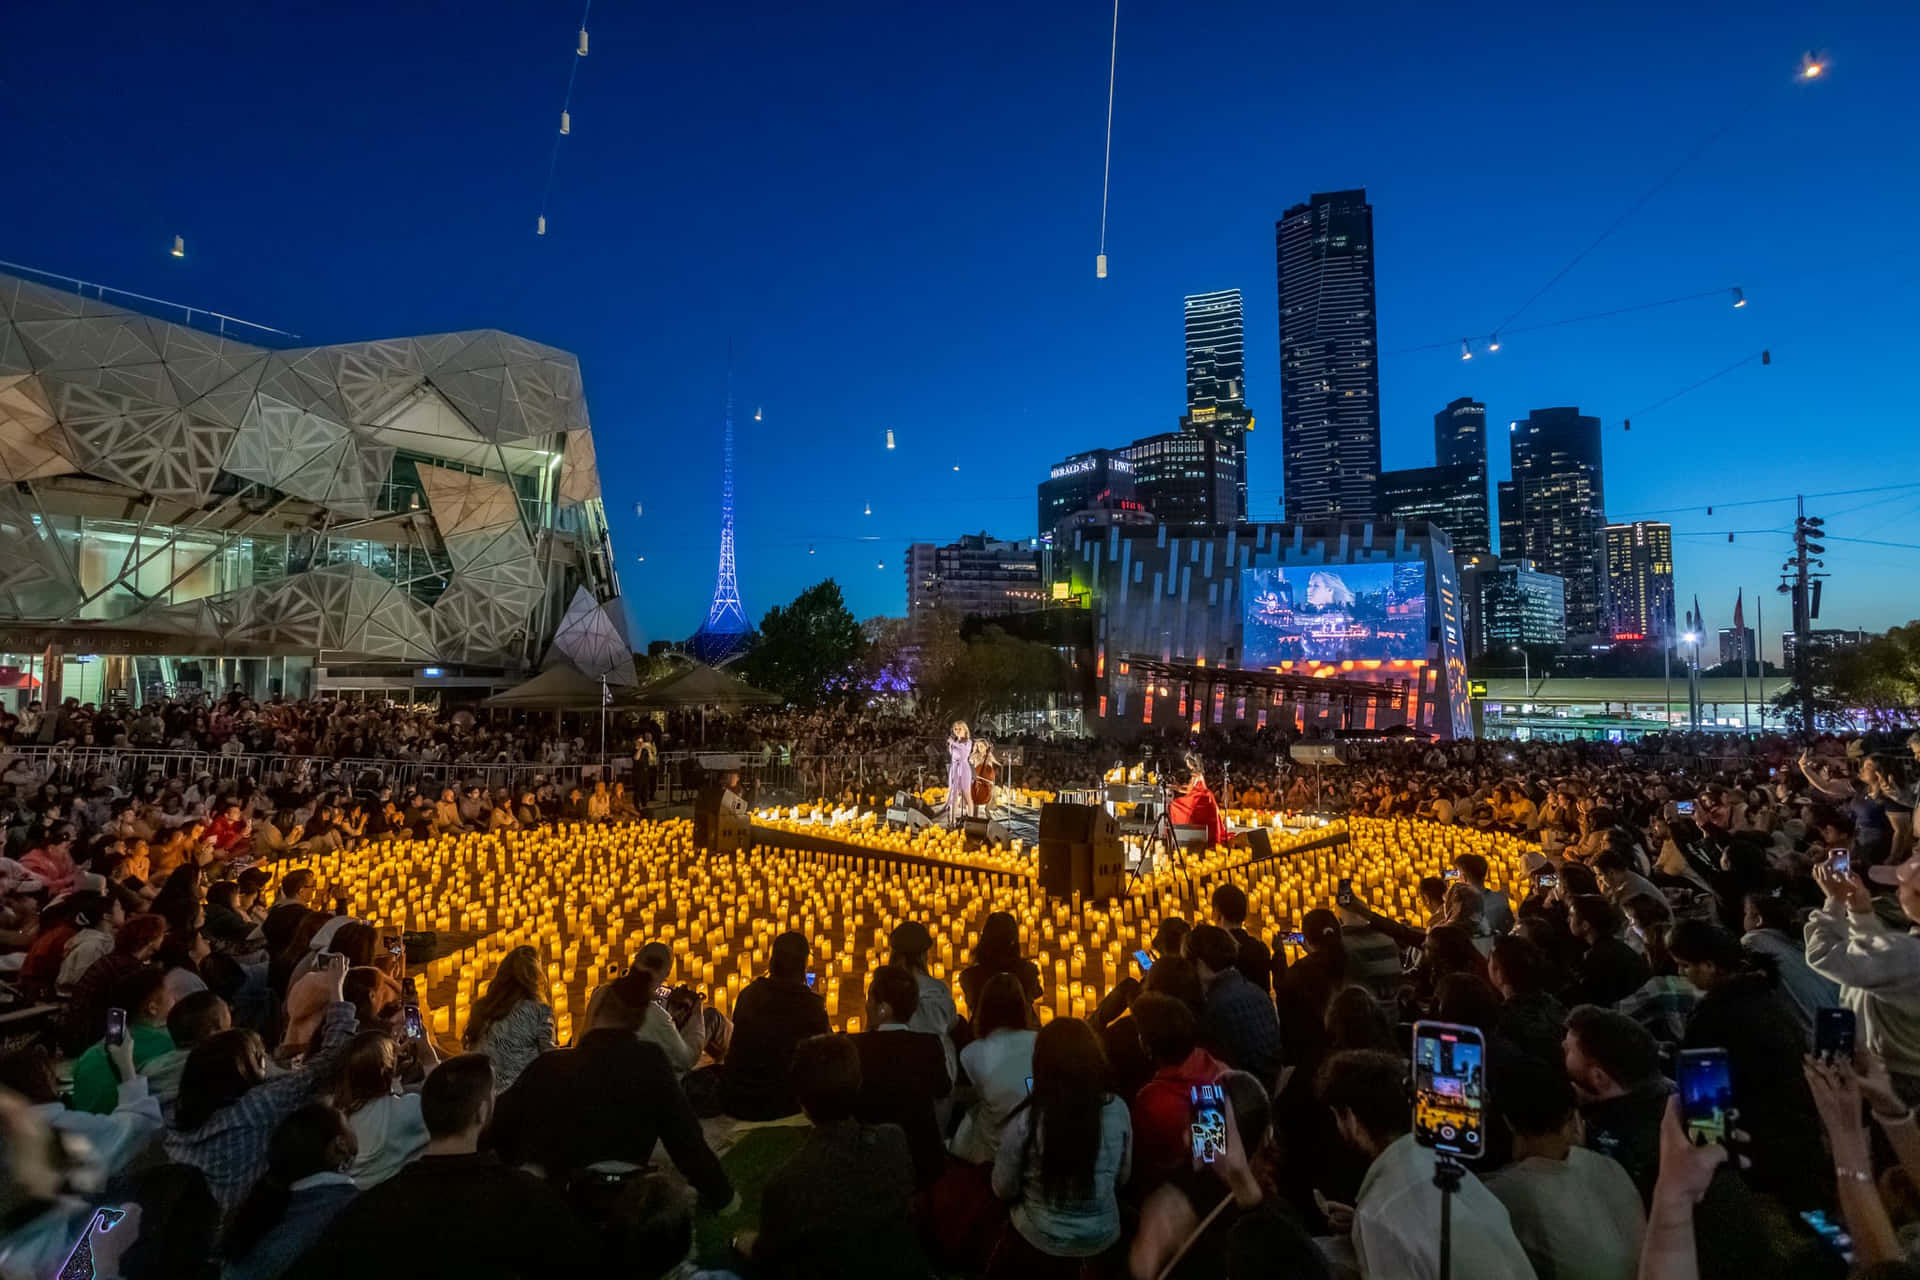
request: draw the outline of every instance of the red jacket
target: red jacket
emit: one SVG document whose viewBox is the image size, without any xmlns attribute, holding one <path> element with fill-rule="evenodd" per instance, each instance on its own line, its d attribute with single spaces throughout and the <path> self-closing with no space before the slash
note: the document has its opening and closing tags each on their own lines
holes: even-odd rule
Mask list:
<svg viewBox="0 0 1920 1280">
<path fill-rule="evenodd" d="M 1209 847 L 1224 845 L 1227 839 L 1226 827 L 1214 797 L 1204 781 L 1196 778 L 1186 794 L 1172 798 L 1169 804 L 1170 818 L 1174 825 L 1204 827 L 1208 831 Z"/>
<path fill-rule="evenodd" d="M 1135 1186 L 1142 1190 L 1155 1186 L 1191 1165 L 1191 1086 L 1217 1082 L 1229 1069 L 1227 1065 L 1197 1046 L 1183 1062 L 1173 1067 L 1161 1067 L 1136 1095 L 1130 1108 L 1135 1148 L 1133 1165 Z"/>
</svg>

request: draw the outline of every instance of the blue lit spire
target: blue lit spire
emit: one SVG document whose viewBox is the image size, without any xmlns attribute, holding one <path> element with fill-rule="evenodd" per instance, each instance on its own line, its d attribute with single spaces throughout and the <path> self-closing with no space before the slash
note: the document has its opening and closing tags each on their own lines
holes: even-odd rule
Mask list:
<svg viewBox="0 0 1920 1280">
<path fill-rule="evenodd" d="M 730 361 L 724 414 L 722 518 L 718 574 L 708 617 L 688 643 L 688 648 L 699 660 L 718 666 L 744 653 L 752 631 L 741 602 L 736 574 L 733 465 L 734 443 L 732 374 Z"/>
</svg>

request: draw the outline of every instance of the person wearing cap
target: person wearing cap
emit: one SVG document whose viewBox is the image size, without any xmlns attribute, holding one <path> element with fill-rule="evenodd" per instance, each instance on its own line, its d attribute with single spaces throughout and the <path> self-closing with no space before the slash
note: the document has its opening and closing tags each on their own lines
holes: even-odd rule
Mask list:
<svg viewBox="0 0 1920 1280">
<path fill-rule="evenodd" d="M 1817 974 L 1839 984 L 1841 1003 L 1856 1014 L 1860 1044 L 1884 1058 L 1898 1094 L 1910 1104 L 1920 1101 L 1920 936 L 1888 924 L 1876 911 L 1868 887 L 1853 870 L 1835 871 L 1830 859 L 1815 866 L 1812 875 L 1827 897 L 1823 907 L 1810 913 L 1805 928 L 1807 965 Z M 1920 918 L 1920 859 L 1911 858 L 1897 865 L 1870 867 L 1868 874 L 1875 884 L 1894 886 L 1900 911 L 1909 925 Z"/>
<path fill-rule="evenodd" d="M 776 936 L 771 947 L 768 973 L 752 981 L 741 993 L 733 1013 L 734 1025 L 730 1046 L 719 1072 L 719 1103 L 726 1114 L 740 1120 L 765 1121 L 796 1115 L 800 1109 L 792 1084 L 791 1069 L 795 1047 L 807 1037 L 831 1032 L 823 998 L 809 987 L 806 978 L 810 947 L 804 935 L 789 931 Z"/>
<path fill-rule="evenodd" d="M 928 958 L 932 945 L 931 934 L 921 922 L 909 920 L 898 925 L 889 936 L 890 955 L 889 963 L 905 969 L 913 975 L 919 992 L 918 1006 L 905 1024 L 910 1030 L 940 1037 L 949 1080 L 956 1076 L 957 1054 L 951 1034 L 958 1019 L 957 1009 L 949 984 L 930 975 Z"/>
</svg>

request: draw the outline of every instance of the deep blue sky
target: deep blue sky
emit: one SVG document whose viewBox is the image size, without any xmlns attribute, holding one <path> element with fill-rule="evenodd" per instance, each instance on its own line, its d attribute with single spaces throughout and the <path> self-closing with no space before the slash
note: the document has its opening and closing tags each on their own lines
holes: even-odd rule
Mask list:
<svg viewBox="0 0 1920 1280">
<path fill-rule="evenodd" d="M 1171 428 L 1182 407 L 1181 295 L 1235 285 L 1245 292 L 1255 515 L 1275 513 L 1281 488 L 1272 222 L 1311 191 L 1365 185 L 1375 207 L 1386 466 L 1431 462 L 1430 414 L 1454 395 L 1477 395 L 1500 425 L 1537 405 L 1576 404 L 1612 423 L 1765 346 L 1775 355 L 1607 435 L 1607 507 L 1614 519 L 1677 506 L 1679 587 L 1726 626 L 1736 585 L 1767 590 L 1769 633 L 1786 613 L 1772 593 L 1785 536 L 1724 532 L 1787 526 L 1790 505 L 1704 513 L 1708 502 L 1920 480 L 1912 382 L 1920 164 L 1913 99 L 1920 14 L 1911 4 L 1400 4 L 1334 11 L 1257 2 L 1122 5 L 1107 281 L 1094 279 L 1110 9 L 1102 3 L 596 5 L 543 240 L 531 234 L 580 11 L 556 0 L 476 0 L 461 5 L 114 3 L 20 6 L 0 54 L 11 179 L 0 213 L 0 257 L 259 319 L 321 343 L 493 325 L 577 352 L 583 365 L 625 594 L 648 637 L 684 637 L 704 615 L 715 562 L 719 412 L 729 336 L 738 347 L 740 573 L 751 617 L 832 573 L 860 615 L 902 611 L 905 541 L 1032 533 L 1034 482 L 1063 453 Z M 1736 283 L 1753 302 L 1737 313 L 1719 300 L 1512 338 L 1494 359 L 1396 349 L 1490 330 L 1662 174 L 1728 121 L 1729 130 L 1522 320 L 1535 323 Z M 1832 543 L 1825 624 L 1884 626 L 1911 618 L 1920 551 Z M 1835 532 L 1914 543 L 1914 494 L 1823 499 Z M 1829 52 L 1830 78 L 1794 85 L 1799 53 Z"/>
</svg>

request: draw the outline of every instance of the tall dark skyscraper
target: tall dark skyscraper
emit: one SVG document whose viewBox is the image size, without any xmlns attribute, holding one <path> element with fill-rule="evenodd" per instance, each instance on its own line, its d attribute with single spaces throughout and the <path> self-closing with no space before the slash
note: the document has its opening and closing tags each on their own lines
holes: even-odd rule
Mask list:
<svg viewBox="0 0 1920 1280">
<path fill-rule="evenodd" d="M 1184 302 L 1188 409 L 1241 407 L 1245 406 L 1243 318 L 1242 298 L 1238 288 L 1187 296 Z"/>
<path fill-rule="evenodd" d="M 1379 513 L 1378 486 L 1381 457 L 1372 214 L 1364 189 L 1313 195 L 1309 202 L 1290 208 L 1276 226 L 1285 515 L 1289 521 L 1371 517 Z"/>
<path fill-rule="evenodd" d="M 1402 521 L 1424 520 L 1440 526 L 1450 537 L 1457 562 L 1468 556 L 1487 556 L 1492 551 L 1486 468 L 1485 405 L 1464 396 L 1452 402 L 1434 417 L 1436 466 L 1382 471 L 1379 487 L 1381 513 L 1387 518 Z"/>
<path fill-rule="evenodd" d="M 1609 601 L 1600 420 L 1569 407 L 1538 409 L 1510 427 L 1511 510 L 1502 502 L 1502 558 L 1524 557 L 1564 580 L 1567 630 L 1571 639 L 1609 637 L 1613 629 Z M 1519 538 L 1519 546 L 1505 546 L 1509 514 Z"/>
</svg>

